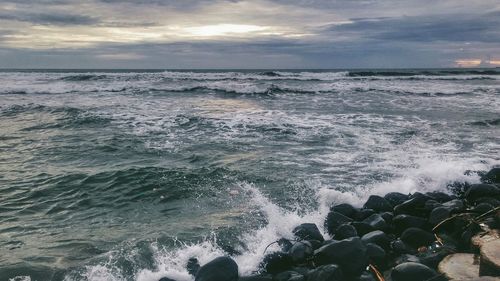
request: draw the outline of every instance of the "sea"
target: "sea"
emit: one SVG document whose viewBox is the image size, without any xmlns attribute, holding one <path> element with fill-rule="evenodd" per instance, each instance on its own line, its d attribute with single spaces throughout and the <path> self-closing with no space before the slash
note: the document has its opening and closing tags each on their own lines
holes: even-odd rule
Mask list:
<svg viewBox="0 0 500 281">
<path fill-rule="evenodd" d="M 292 229 L 303 222 L 316 223 L 320 229 L 331 205 L 346 202 L 360 207 L 370 194 L 382 195 L 394 191 L 406 193 L 450 190 L 455 184 L 479 182 L 480 172 L 500 164 L 500 69 L 358 69 L 354 70 L 0 70 L 0 280 L 21 281 L 63 280 L 68 281 L 158 281 L 162 276 L 181 281 L 195 280 L 185 268 L 188 259 L 197 258 L 202 265 L 218 256 L 229 255 L 238 263 L 241 276 L 258 271 L 263 256 L 279 249 L 275 241 L 280 238 L 293 238 Z"/>
</svg>

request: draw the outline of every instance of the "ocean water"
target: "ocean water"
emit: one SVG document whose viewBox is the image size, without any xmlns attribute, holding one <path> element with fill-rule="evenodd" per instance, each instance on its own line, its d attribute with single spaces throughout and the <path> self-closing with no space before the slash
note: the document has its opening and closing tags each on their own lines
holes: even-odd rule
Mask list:
<svg viewBox="0 0 500 281">
<path fill-rule="evenodd" d="M 193 280 L 184 268 L 188 258 L 197 257 L 202 264 L 219 255 L 230 255 L 239 263 L 240 275 L 256 271 L 267 245 L 281 237 L 290 237 L 293 227 L 303 222 L 314 222 L 323 230 L 323 221 L 331 204 L 345 202 L 360 205 L 371 194 L 441 190 L 446 191 L 449 183 L 479 181 L 478 173 L 500 163 L 500 69 L 460 70 L 455 69 L 427 70 L 217 71 L 0 71 L 0 280 L 122 280 L 155 281 L 165 276 L 181 281 Z M 273 244 L 266 253 L 277 250 Z"/>
</svg>

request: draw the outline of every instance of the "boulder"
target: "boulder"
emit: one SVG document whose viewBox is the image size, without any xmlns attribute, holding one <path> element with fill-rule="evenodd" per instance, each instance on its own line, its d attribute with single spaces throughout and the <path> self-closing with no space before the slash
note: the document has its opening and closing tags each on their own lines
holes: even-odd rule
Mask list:
<svg viewBox="0 0 500 281">
<path fill-rule="evenodd" d="M 238 281 L 273 281 L 273 280 L 272 276 L 264 275 L 254 275 L 250 276 L 240 277 Z"/>
<path fill-rule="evenodd" d="M 294 228 L 293 232 L 297 238 L 304 240 L 313 240 L 324 241 L 324 239 L 316 224 L 310 223 L 304 223 Z"/>
<path fill-rule="evenodd" d="M 473 254 L 461 253 L 457 253 L 446 256 L 439 264 L 437 270 L 447 278 L 451 280 L 459 280 L 470 279 L 479 277 L 479 257 L 477 257 Z"/>
<path fill-rule="evenodd" d="M 344 274 L 351 276 L 359 276 L 368 264 L 368 257 L 366 253 L 366 247 L 358 237 L 354 237 L 338 241 L 335 241 L 316 250 L 314 254 L 314 260 L 317 265 L 334 264 L 339 264 Z"/>
<path fill-rule="evenodd" d="M 401 214 L 403 215 L 398 215 L 393 218 L 393 223 L 396 233 L 401 233 L 405 230 L 412 227 L 427 229 L 428 227 L 427 228 L 428 223 L 426 219 L 420 217 L 409 215 Z"/>
<path fill-rule="evenodd" d="M 330 264 L 328 265 L 324 265 L 317 268 L 309 272 L 307 277 L 307 281 L 343 281 L 345 280 L 341 269 L 338 265 Z"/>
<path fill-rule="evenodd" d="M 352 221 L 352 219 L 342 214 L 335 211 L 330 211 L 325 221 L 325 227 L 329 234 L 332 236 L 335 234 L 335 230 L 341 225 Z"/>
<path fill-rule="evenodd" d="M 408 200 L 409 199 L 409 195 L 404 194 L 397 192 L 390 192 L 384 196 L 384 200 L 385 199 L 394 207 Z"/>
<path fill-rule="evenodd" d="M 362 236 L 361 241 L 366 244 L 371 243 L 372 243 L 376 244 L 384 249 L 389 249 L 390 243 L 391 241 L 388 235 L 381 231 L 377 230 L 366 234 Z"/>
<path fill-rule="evenodd" d="M 431 233 L 418 228 L 408 228 L 402 233 L 401 237 L 400 237 L 402 241 L 411 246 L 415 248 L 418 248 L 422 246 L 427 246 L 436 240 L 435 236 Z"/>
<path fill-rule="evenodd" d="M 500 276 L 500 239 L 489 241 L 481 245 L 480 252 L 480 259 L 479 276 Z"/>
<path fill-rule="evenodd" d="M 389 212 L 393 210 L 393 208 L 391 204 L 384 198 L 380 196 L 375 195 L 371 195 L 366 202 L 363 207 L 366 209 L 372 209 L 376 212 L 384 212 L 388 211 Z"/>
<path fill-rule="evenodd" d="M 447 256 L 453 253 L 453 251 L 445 247 L 443 247 L 436 250 L 429 250 L 418 254 L 418 257 L 421 263 L 431 268 L 437 268 L 439 263 Z"/>
<path fill-rule="evenodd" d="M 366 234 L 375 230 L 375 229 L 368 224 L 364 222 L 352 222 L 351 224 L 356 230 L 359 236 L 362 236 Z"/>
<path fill-rule="evenodd" d="M 297 272 L 293 271 L 286 271 L 281 273 L 280 273 L 275 276 L 274 275 L 273 281 L 305 281 L 305 277 Z"/>
<path fill-rule="evenodd" d="M 375 210 L 371 209 L 361 209 L 357 214 L 355 219 L 359 221 L 361 221 L 376 213 Z"/>
<path fill-rule="evenodd" d="M 417 263 L 413 262 L 407 262 L 399 265 L 395 267 L 392 271 L 391 275 L 392 281 L 425 281 L 435 277 L 438 275 L 434 270 L 422 264 Z"/>
<path fill-rule="evenodd" d="M 473 202 L 477 199 L 483 197 L 490 197 L 494 198 L 498 200 L 498 197 L 500 197 L 500 190 L 497 186 L 490 184 L 472 184 L 465 194 L 465 197 L 468 201 Z"/>
<path fill-rule="evenodd" d="M 430 197 L 420 193 L 415 193 L 410 199 L 394 207 L 394 214 L 397 215 L 404 214 L 425 217 L 427 216 L 429 212 L 425 208 L 425 204 L 429 199 L 430 201 Z"/>
<path fill-rule="evenodd" d="M 494 206 L 488 203 L 478 203 L 473 209 L 473 211 L 479 214 L 487 213 L 495 208 Z"/>
<path fill-rule="evenodd" d="M 354 219 L 355 218 L 358 211 L 358 209 L 349 204 L 344 203 L 342 204 L 336 205 L 330 208 L 331 211 L 334 211 L 342 214 L 352 219 Z"/>
<path fill-rule="evenodd" d="M 449 217 L 450 217 L 451 213 L 450 209 L 446 207 L 438 207 L 434 209 L 433 209 L 429 216 L 429 223 L 433 226 L 437 225 L 438 224 Z"/>
<path fill-rule="evenodd" d="M 200 268 L 200 266 L 199 261 L 195 258 L 190 258 L 187 263 L 186 268 L 189 274 L 193 276 L 196 276 L 196 274 Z"/>
<path fill-rule="evenodd" d="M 455 212 L 460 211 L 465 209 L 465 206 L 463 201 L 459 199 L 455 199 L 450 201 L 449 201 L 442 204 L 442 206 L 447 208 L 451 211 L 449 212 Z"/>
<path fill-rule="evenodd" d="M 333 237 L 337 240 L 341 240 L 352 237 L 357 237 L 358 235 L 356 230 L 355 227 L 349 224 L 341 224 L 343 225 L 339 226 L 335 232 L 335 237 Z"/>
<path fill-rule="evenodd" d="M 176 281 L 173 279 L 171 279 L 167 277 L 162 277 L 164 278 L 159 279 L 159 281 Z"/>
<path fill-rule="evenodd" d="M 394 253 L 399 254 L 416 254 L 416 250 L 410 246 L 408 245 L 400 239 L 398 238 L 390 243 L 390 247 Z"/>
<path fill-rule="evenodd" d="M 388 229 L 388 225 L 381 215 L 377 214 L 372 214 L 372 215 L 362 221 L 364 222 L 371 226 L 373 229 L 378 230 L 386 231 Z"/>
<path fill-rule="evenodd" d="M 500 230 L 494 229 L 487 232 L 480 233 L 471 238 L 471 242 L 473 249 L 477 250 L 479 253 L 479 250 L 484 243 L 495 240 L 500 239 Z"/>
<path fill-rule="evenodd" d="M 358 279 L 355 280 L 358 281 L 377 281 L 378 279 L 372 273 L 368 271 L 364 271 Z"/>
<path fill-rule="evenodd" d="M 202 266 L 198 271 L 195 278 L 195 281 L 238 281 L 238 266 L 235 261 L 228 257 L 219 257 Z"/>
<path fill-rule="evenodd" d="M 443 203 L 454 199 L 454 197 L 446 193 L 437 191 L 432 191 L 434 192 L 428 192 L 425 194 L 438 202 Z"/>
<path fill-rule="evenodd" d="M 307 241 L 300 241 L 296 243 L 295 243 L 291 249 L 290 249 L 289 253 L 294 263 L 302 263 L 306 261 L 306 259 L 313 255 L 313 247 L 311 243 Z"/>
<path fill-rule="evenodd" d="M 277 242 L 283 252 L 288 252 L 291 248 L 293 245 L 293 243 L 289 240 L 285 238 L 282 238 L 277 241 Z"/>
<path fill-rule="evenodd" d="M 394 217 L 394 214 L 391 212 L 384 212 L 380 214 L 385 221 L 389 224 L 391 224 Z"/>
<path fill-rule="evenodd" d="M 481 177 L 481 181 L 485 183 L 493 183 L 500 184 L 500 167 L 496 167 L 492 169 L 487 173 Z"/>
<path fill-rule="evenodd" d="M 379 246 L 373 243 L 370 243 L 366 244 L 367 254 L 371 262 L 371 263 L 375 264 L 378 268 L 385 268 L 387 263 L 385 250 Z"/>
<path fill-rule="evenodd" d="M 261 265 L 267 273 L 274 274 L 289 270 L 293 267 L 294 263 L 294 262 L 292 258 L 289 254 L 280 252 L 277 252 L 266 255 L 263 259 Z"/>
</svg>

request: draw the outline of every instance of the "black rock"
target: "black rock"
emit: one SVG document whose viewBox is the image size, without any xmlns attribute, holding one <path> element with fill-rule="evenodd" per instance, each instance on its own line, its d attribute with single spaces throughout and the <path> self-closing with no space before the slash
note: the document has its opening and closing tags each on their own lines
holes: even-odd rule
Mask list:
<svg viewBox="0 0 500 281">
<path fill-rule="evenodd" d="M 384 196 L 384 200 L 385 199 L 394 207 L 408 200 L 409 199 L 409 195 L 407 195 L 397 192 L 390 192 Z"/>
<path fill-rule="evenodd" d="M 352 219 L 354 219 L 355 218 L 358 211 L 358 209 L 349 204 L 344 203 L 342 204 L 336 205 L 329 209 L 332 211 L 334 211 L 342 214 Z"/>
<path fill-rule="evenodd" d="M 373 229 L 378 230 L 386 231 L 388 227 L 387 223 L 386 222 L 382 217 L 382 216 L 378 214 L 374 214 L 363 220 L 363 222 L 364 222 L 371 226 Z"/>
<path fill-rule="evenodd" d="M 496 197 L 500 197 L 500 190 L 497 186 L 490 184 L 474 184 L 470 186 L 470 188 L 466 191 L 465 196 L 465 198 L 469 201 L 473 202 L 477 199 L 483 197 L 491 197 L 497 199 L 499 199 Z"/>
<path fill-rule="evenodd" d="M 425 212 L 429 212 L 438 207 L 442 206 L 442 204 L 433 199 L 426 201 L 424 205 L 424 209 L 427 211 Z"/>
<path fill-rule="evenodd" d="M 372 273 L 368 271 L 364 271 L 358 279 L 355 280 L 358 281 L 377 281 L 377 279 Z"/>
<path fill-rule="evenodd" d="M 373 243 L 369 243 L 365 245 L 367 249 L 367 254 L 370 260 L 379 268 L 385 268 L 387 263 L 386 258 L 386 251 L 379 246 Z"/>
<path fill-rule="evenodd" d="M 431 192 L 426 192 L 428 193 L 424 194 L 441 203 L 446 202 L 454 199 L 454 197 L 450 195 L 443 192 L 435 191 Z"/>
<path fill-rule="evenodd" d="M 186 268 L 187 270 L 190 275 L 196 276 L 196 274 L 200 268 L 200 266 L 199 261 L 195 258 L 190 258 L 187 263 Z"/>
<path fill-rule="evenodd" d="M 408 245 L 400 239 L 398 238 L 390 243 L 390 247 L 394 253 L 399 254 L 416 254 L 416 250 L 410 246 Z"/>
<path fill-rule="evenodd" d="M 446 219 L 450 216 L 451 212 L 448 207 L 439 207 L 434 209 L 433 209 L 429 217 L 429 223 L 434 226 Z"/>
<path fill-rule="evenodd" d="M 447 208 L 451 211 L 449 212 L 455 212 L 460 211 L 465 209 L 465 206 L 463 201 L 459 199 L 455 199 L 450 201 L 449 201 L 442 204 L 442 206 Z"/>
<path fill-rule="evenodd" d="M 167 277 L 162 277 L 164 278 L 159 279 L 159 281 L 176 281 Z"/>
<path fill-rule="evenodd" d="M 425 217 L 428 215 L 429 211 L 426 211 L 425 207 L 425 203 L 432 198 L 420 193 L 415 193 L 412 198 L 394 207 L 394 213 L 395 215 L 404 214 L 412 215 L 416 216 Z"/>
<path fill-rule="evenodd" d="M 313 240 L 324 241 L 324 239 L 318 228 L 316 224 L 310 223 L 304 223 L 294 228 L 293 232 L 297 238 L 304 240 Z"/>
<path fill-rule="evenodd" d="M 361 221 L 376 213 L 375 210 L 371 209 L 361 209 L 357 214 L 355 219 L 359 221 Z"/>
<path fill-rule="evenodd" d="M 475 202 L 476 204 L 487 203 L 491 205 L 496 208 L 496 207 L 500 206 L 500 201 L 494 198 L 488 197 L 481 197 L 475 200 Z"/>
<path fill-rule="evenodd" d="M 362 236 L 370 232 L 374 231 L 373 227 L 368 224 L 364 222 L 352 222 L 351 224 L 356 230 L 359 236 Z"/>
<path fill-rule="evenodd" d="M 323 242 L 325 241 L 311 240 L 306 240 L 312 245 L 313 249 L 314 250 L 315 250 L 321 247 L 322 245 L 323 247 Z"/>
<path fill-rule="evenodd" d="M 277 241 L 279 242 L 277 242 L 283 252 L 287 252 L 292 248 L 293 244 L 290 240 L 283 238 L 282 238 Z"/>
<path fill-rule="evenodd" d="M 338 265 L 330 264 L 328 265 L 321 266 L 309 272 L 307 277 L 307 281 L 343 281 L 345 280 L 341 269 Z"/>
<path fill-rule="evenodd" d="M 366 209 L 372 209 L 376 212 L 381 212 L 392 211 L 393 209 L 392 205 L 384 198 L 380 196 L 375 195 L 371 195 L 363 207 Z"/>
<path fill-rule="evenodd" d="M 262 275 L 254 275 L 252 276 L 240 277 L 238 281 L 273 281 L 273 280 L 272 276 Z"/>
<path fill-rule="evenodd" d="M 423 281 L 428 280 L 437 276 L 438 274 L 432 269 L 422 264 L 411 262 L 407 262 L 401 264 L 397 266 L 392 270 L 391 277 L 393 281 Z"/>
<path fill-rule="evenodd" d="M 305 281 L 305 277 L 297 272 L 293 271 L 287 271 L 279 273 L 275 277 L 274 275 L 273 281 Z"/>
<path fill-rule="evenodd" d="M 373 243 L 383 248 L 384 249 L 389 249 L 390 243 L 391 241 L 388 235 L 381 231 L 377 230 L 366 234 L 362 236 L 361 240 L 366 244 L 371 243 Z"/>
<path fill-rule="evenodd" d="M 477 205 L 473 208 L 473 211 L 479 214 L 487 213 L 495 208 L 494 206 L 488 203 L 481 203 Z"/>
<path fill-rule="evenodd" d="M 416 256 L 411 254 L 403 254 L 401 255 L 396 257 L 394 261 L 395 265 L 397 265 L 409 262 L 420 263 L 420 259 Z"/>
<path fill-rule="evenodd" d="M 483 176 L 481 177 L 481 181 L 484 183 L 500 183 L 500 167 L 496 167 L 492 169 L 487 173 Z"/>
<path fill-rule="evenodd" d="M 357 237 L 358 235 L 356 230 L 355 227 L 349 224 L 341 224 L 343 225 L 339 226 L 335 232 L 335 237 L 333 237 L 337 240 L 341 240 L 352 237 Z"/>
<path fill-rule="evenodd" d="M 408 228 L 402 233 L 401 238 L 402 241 L 415 248 L 421 247 L 422 246 L 426 246 L 430 245 L 434 240 L 435 242 L 435 236 L 431 233 L 418 228 Z"/>
<path fill-rule="evenodd" d="M 384 220 L 385 220 L 387 224 L 391 224 L 394 217 L 394 214 L 391 212 L 384 212 L 380 214 Z"/>
<path fill-rule="evenodd" d="M 228 257 L 219 257 L 202 266 L 198 271 L 195 278 L 195 281 L 238 281 L 238 266 L 235 261 Z"/>
<path fill-rule="evenodd" d="M 409 215 L 401 214 L 403 215 L 398 215 L 394 217 L 392 222 L 394 226 L 396 233 L 401 233 L 405 230 L 411 227 L 422 228 L 427 228 L 428 223 L 426 219 L 420 217 Z"/>
<path fill-rule="evenodd" d="M 329 234 L 332 236 L 335 234 L 335 230 L 341 225 L 352 221 L 352 219 L 340 213 L 334 211 L 330 211 L 325 221 L 325 227 Z"/>
<path fill-rule="evenodd" d="M 291 249 L 290 249 L 289 253 L 295 263 L 302 263 L 306 261 L 306 259 L 313 255 L 313 247 L 311 243 L 307 241 L 300 241 L 296 243 L 295 243 Z"/>
<path fill-rule="evenodd" d="M 368 264 L 368 257 L 366 253 L 366 247 L 357 236 L 339 241 L 335 241 L 316 250 L 314 254 L 314 259 L 315 263 L 320 265 L 331 264 L 339 264 L 345 274 L 351 276 L 359 276 Z"/>
<path fill-rule="evenodd" d="M 289 270 L 293 267 L 294 263 L 293 259 L 292 258 L 289 254 L 280 252 L 274 252 L 276 253 L 272 253 L 265 256 L 261 264 L 261 267 L 263 267 L 267 273 L 274 274 Z"/>
<path fill-rule="evenodd" d="M 448 255 L 453 253 L 454 252 L 446 248 L 441 248 L 440 250 L 433 252 L 429 251 L 418 254 L 418 257 L 421 263 L 431 268 L 432 268 L 436 269 L 441 261 Z"/>
</svg>

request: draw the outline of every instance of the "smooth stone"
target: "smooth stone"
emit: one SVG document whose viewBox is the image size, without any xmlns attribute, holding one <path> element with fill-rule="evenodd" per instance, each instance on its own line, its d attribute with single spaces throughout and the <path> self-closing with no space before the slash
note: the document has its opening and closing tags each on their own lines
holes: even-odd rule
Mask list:
<svg viewBox="0 0 500 281">
<path fill-rule="evenodd" d="M 408 245 L 400 239 L 399 238 L 391 242 L 390 247 L 396 254 L 415 254 L 416 252 L 416 250 L 410 246 Z"/>
<path fill-rule="evenodd" d="M 394 207 L 394 214 L 397 215 L 404 214 L 418 216 L 422 217 L 422 216 L 426 217 L 428 213 L 428 212 L 425 208 L 425 203 L 432 198 L 420 193 L 416 193 L 412 195 L 411 199 L 408 200 Z"/>
<path fill-rule="evenodd" d="M 377 278 L 372 273 L 368 271 L 364 271 L 358 279 L 355 280 L 358 281 L 377 281 Z"/>
<path fill-rule="evenodd" d="M 199 270 L 200 269 L 200 265 L 198 259 L 194 258 L 190 258 L 187 263 L 186 268 L 189 274 L 193 276 L 196 276 L 196 274 Z"/>
<path fill-rule="evenodd" d="M 447 256 L 453 253 L 453 251 L 443 247 L 436 251 L 429 251 L 423 252 L 418 254 L 418 257 L 421 263 L 431 268 L 437 268 L 439 263 Z"/>
<path fill-rule="evenodd" d="M 446 193 L 437 191 L 432 191 L 434 192 L 428 192 L 424 194 L 441 203 L 446 202 L 454 199 L 454 197 Z"/>
<path fill-rule="evenodd" d="M 354 237 L 338 241 L 335 241 L 316 250 L 314 254 L 314 259 L 315 263 L 320 265 L 331 264 L 339 264 L 344 274 L 352 276 L 359 276 L 368 264 L 368 257 L 366 253 L 366 247 L 358 237 Z"/>
<path fill-rule="evenodd" d="M 386 222 L 386 223 L 391 224 L 394 217 L 394 214 L 391 212 L 384 212 L 380 214 L 382 217 Z"/>
<path fill-rule="evenodd" d="M 471 238 L 471 243 L 473 248 L 477 250 L 479 250 L 482 245 L 490 241 L 500 239 L 500 232 L 498 229 L 494 229 L 485 233 L 483 232 L 476 235 Z"/>
<path fill-rule="evenodd" d="M 330 211 L 325 221 L 325 227 L 328 232 L 331 236 L 334 236 L 335 232 L 335 231 L 340 225 L 351 222 L 353 220 L 352 219 L 340 213 L 334 211 Z"/>
<path fill-rule="evenodd" d="M 376 213 L 375 210 L 371 209 L 361 209 L 357 214 L 356 218 L 354 218 L 358 221 L 361 221 Z"/>
<path fill-rule="evenodd" d="M 362 221 L 364 222 L 371 226 L 372 228 L 376 230 L 380 230 L 384 231 L 387 230 L 388 226 L 386 222 L 382 217 L 381 215 L 377 214 L 372 214 L 372 215 Z"/>
<path fill-rule="evenodd" d="M 481 181 L 485 183 L 500 183 L 500 167 L 496 167 L 492 169 L 491 170 L 481 177 Z"/>
<path fill-rule="evenodd" d="M 316 224 L 310 223 L 304 223 L 294 228 L 293 232 L 295 236 L 303 240 L 313 240 L 324 241 L 324 239 Z"/>
<path fill-rule="evenodd" d="M 215 259 L 202 266 L 198 271 L 195 278 L 195 281 L 238 281 L 238 266 L 234 260 L 228 257 L 219 257 Z"/>
<path fill-rule="evenodd" d="M 495 207 L 495 208 L 499 206 L 500 206 L 500 201 L 494 198 L 488 197 L 481 197 L 475 200 L 476 205 L 477 204 L 483 203 L 487 203 Z"/>
<path fill-rule="evenodd" d="M 463 201 L 459 199 L 455 199 L 450 201 L 449 201 L 442 204 L 442 206 L 447 208 L 451 211 L 449 212 L 454 212 L 461 211 L 465 209 L 465 206 Z"/>
<path fill-rule="evenodd" d="M 385 268 L 387 263 L 386 258 L 386 252 L 384 249 L 377 245 L 373 243 L 369 243 L 365 245 L 367 249 L 367 254 L 369 258 L 377 267 L 381 268 Z"/>
<path fill-rule="evenodd" d="M 484 197 L 491 197 L 497 199 L 497 197 L 500 197 L 500 190 L 497 186 L 490 184 L 474 184 L 470 186 L 470 188 L 466 191 L 465 196 L 465 198 L 470 201 L 474 201 L 479 198 Z"/>
<path fill-rule="evenodd" d="M 411 262 L 407 262 L 399 265 L 395 267 L 392 271 L 391 275 L 392 281 L 424 281 L 432 278 L 437 276 L 437 273 L 432 269 L 422 264 Z"/>
<path fill-rule="evenodd" d="M 481 245 L 480 252 L 480 259 L 479 276 L 500 276 L 500 239 L 489 241 Z"/>
<path fill-rule="evenodd" d="M 394 207 L 408 200 L 409 199 L 409 195 L 404 194 L 397 192 L 390 192 L 384 196 L 384 200 L 385 199 Z"/>
<path fill-rule="evenodd" d="M 364 222 L 352 222 L 351 224 L 356 230 L 356 231 L 360 237 L 366 234 L 375 230 L 375 229 L 368 224 Z"/>
<path fill-rule="evenodd" d="M 390 240 L 389 236 L 383 232 L 379 230 L 377 230 L 366 234 L 362 236 L 361 241 L 366 244 L 371 243 L 377 244 L 378 245 L 384 249 L 388 249 L 391 241 Z"/>
<path fill-rule="evenodd" d="M 349 204 L 345 203 L 337 205 L 336 205 L 330 208 L 331 211 L 334 211 L 342 214 L 352 219 L 354 219 L 355 218 L 358 211 L 358 209 Z"/>
<path fill-rule="evenodd" d="M 389 212 L 393 210 L 393 208 L 391 204 L 384 198 L 380 196 L 375 195 L 371 195 L 366 202 L 363 207 L 366 209 L 372 209 L 376 212 L 383 212 L 387 211 Z"/>
<path fill-rule="evenodd" d="M 164 277 L 158 280 L 161 281 L 176 281 L 176 280 L 168 278 L 169 277 Z"/>
<path fill-rule="evenodd" d="M 337 240 L 341 240 L 352 237 L 357 237 L 358 235 L 355 227 L 349 224 L 341 224 L 343 225 L 339 226 L 335 232 L 335 239 Z"/>
<path fill-rule="evenodd" d="M 283 238 L 282 238 L 277 241 L 279 242 L 277 242 L 283 252 L 287 252 L 292 248 L 293 244 L 290 240 Z"/>
<path fill-rule="evenodd" d="M 306 240 L 312 245 L 313 249 L 314 250 L 315 250 L 321 247 L 322 245 L 323 247 L 323 242 L 325 241 L 311 240 Z"/>
<path fill-rule="evenodd" d="M 409 262 L 420 263 L 420 259 L 417 256 L 409 254 L 405 254 L 398 256 L 394 261 L 394 263 L 397 265 Z"/>
<path fill-rule="evenodd" d="M 423 218 L 415 216 L 402 214 L 403 215 L 398 215 L 394 217 L 392 222 L 397 233 L 401 233 L 405 230 L 412 227 L 421 228 L 427 228 L 427 224 L 428 224 L 427 220 Z"/>
<path fill-rule="evenodd" d="M 418 228 L 408 228 L 402 233 L 401 237 L 400 237 L 402 241 L 415 248 L 418 248 L 422 246 L 427 246 L 436 240 L 435 236 L 431 233 Z"/>
<path fill-rule="evenodd" d="M 274 252 L 276 253 L 272 253 L 265 256 L 261 264 L 261 265 L 265 270 L 265 272 L 272 274 L 276 274 L 280 272 L 286 271 L 292 268 L 294 264 L 292 257 L 289 254 L 280 252 Z"/>
<path fill-rule="evenodd" d="M 309 272 L 307 277 L 307 281 L 345 281 L 342 270 L 338 265 L 330 264 L 328 265 L 324 265 L 317 268 Z"/>
<path fill-rule="evenodd" d="M 451 211 L 446 207 L 438 207 L 434 209 L 433 209 L 429 217 L 429 223 L 433 226 L 434 226 L 438 224 L 444 220 L 450 217 L 451 213 Z"/>
<path fill-rule="evenodd" d="M 495 208 L 494 206 L 488 203 L 478 203 L 473 209 L 473 211 L 479 214 L 487 213 Z"/>
<path fill-rule="evenodd" d="M 305 261 L 308 257 L 312 256 L 313 252 L 313 247 L 311 243 L 307 241 L 298 241 L 300 242 L 296 242 L 290 250 L 289 253 L 295 263 L 301 263 Z"/>
<path fill-rule="evenodd" d="M 253 275 L 255 276 L 250 276 L 240 277 L 238 281 L 273 281 L 273 280 L 272 276 L 258 275 Z"/>
<path fill-rule="evenodd" d="M 442 274 L 447 278 L 453 280 L 458 280 L 474 278 L 479 278 L 479 257 L 473 254 L 463 253 L 456 253 L 447 256 L 439 263 L 438 267 L 438 271 Z"/>
<path fill-rule="evenodd" d="M 286 272 L 282 272 L 274 276 L 273 281 L 305 281 L 305 277 L 297 272 L 293 271 L 284 271 Z"/>
<path fill-rule="evenodd" d="M 424 208 L 427 212 L 431 212 L 434 209 L 443 205 L 435 200 L 431 199 L 426 202 L 425 201 Z"/>
</svg>

